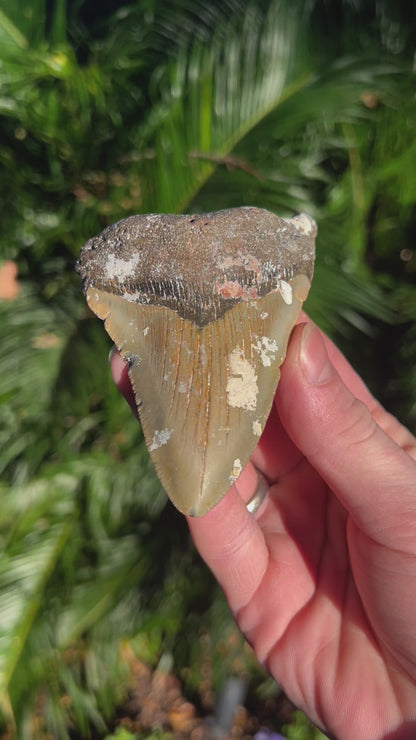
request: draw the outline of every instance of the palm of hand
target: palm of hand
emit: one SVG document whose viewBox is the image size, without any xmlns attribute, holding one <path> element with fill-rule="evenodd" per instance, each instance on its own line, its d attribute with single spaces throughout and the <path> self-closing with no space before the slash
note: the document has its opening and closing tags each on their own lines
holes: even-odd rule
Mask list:
<svg viewBox="0 0 416 740">
<path fill-rule="evenodd" d="M 413 595 L 409 590 L 412 569 L 416 573 L 416 557 L 411 564 L 402 554 L 379 545 L 361 532 L 333 493 L 305 459 L 301 458 L 297 465 L 280 478 L 271 488 L 268 501 L 258 520 L 268 552 L 268 564 L 258 587 L 247 604 L 239 605 L 235 613 L 238 624 L 253 646 L 258 656 L 296 704 L 304 709 L 315 723 L 334 732 L 336 737 L 348 738 L 371 737 L 369 728 L 402 722 L 416 695 L 414 682 L 405 675 L 408 670 L 416 678 L 416 653 L 404 655 L 402 642 L 416 626 L 416 582 L 413 574 Z M 407 623 L 405 636 L 400 633 L 400 623 L 403 619 L 402 606 L 410 607 L 414 627 Z"/>
</svg>

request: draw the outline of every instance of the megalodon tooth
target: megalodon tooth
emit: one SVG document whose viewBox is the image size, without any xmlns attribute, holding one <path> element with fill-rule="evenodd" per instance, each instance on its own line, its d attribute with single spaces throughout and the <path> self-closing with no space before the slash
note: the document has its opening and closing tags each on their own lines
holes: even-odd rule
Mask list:
<svg viewBox="0 0 416 740">
<path fill-rule="evenodd" d="M 309 290 L 313 272 L 316 227 L 314 221 L 304 214 L 289 220 L 261 208 L 243 207 L 196 215 L 134 215 L 112 225 L 84 245 L 77 264 L 89 308 L 104 322 L 108 333 L 127 363 L 146 444 L 162 485 L 177 508 L 188 515 L 201 516 L 219 502 L 249 460 L 269 416 L 290 334 Z"/>
</svg>

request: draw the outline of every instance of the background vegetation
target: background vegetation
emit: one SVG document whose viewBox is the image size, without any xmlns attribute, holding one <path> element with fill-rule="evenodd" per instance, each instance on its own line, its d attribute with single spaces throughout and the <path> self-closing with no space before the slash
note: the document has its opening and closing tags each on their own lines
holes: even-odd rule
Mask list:
<svg viewBox="0 0 416 740">
<path fill-rule="evenodd" d="M 416 34 L 416 9 L 402 0 L 347 0 L 331 3 L 314 0 L 142 0 L 95 2 L 91 0 L 3 0 L 0 9 L 0 259 L 2 297 L 0 304 L 0 726 L 3 737 L 104 737 L 115 730 L 121 709 L 132 697 L 144 664 L 176 675 L 201 713 L 213 712 L 213 699 L 227 676 L 238 676 L 249 684 L 248 709 L 278 731 L 285 719 L 267 710 L 278 706 L 279 692 L 261 673 L 233 627 L 221 595 L 192 548 L 181 516 L 168 505 L 147 457 L 138 426 L 112 386 L 107 365 L 108 341 L 102 326 L 87 311 L 73 267 L 82 243 L 109 223 L 135 212 L 187 212 L 247 204 L 266 207 L 284 216 L 303 209 L 317 219 L 319 230 L 316 275 L 306 309 L 337 341 L 387 407 L 415 429 L 416 300 L 415 293 L 416 163 L 414 58 Z M 286 735 L 301 740 L 318 736 L 299 715 L 286 719 Z M 151 730 L 144 724 L 125 724 L 124 734 L 148 737 Z M 175 731 L 173 717 L 164 729 Z"/>
</svg>

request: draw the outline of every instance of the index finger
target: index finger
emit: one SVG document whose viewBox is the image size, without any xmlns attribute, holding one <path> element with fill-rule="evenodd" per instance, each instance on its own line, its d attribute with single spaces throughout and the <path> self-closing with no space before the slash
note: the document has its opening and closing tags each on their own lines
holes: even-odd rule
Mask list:
<svg viewBox="0 0 416 740">
<path fill-rule="evenodd" d="M 264 535 L 255 517 L 248 512 L 244 498 L 249 499 L 255 493 L 256 482 L 254 477 L 245 490 L 243 498 L 238 492 L 238 482 L 234 483 L 222 500 L 206 514 L 199 518 L 187 518 L 189 528 L 196 547 L 225 592 L 229 605 L 234 614 L 250 602 L 267 569 L 269 554 Z M 240 476 L 244 476 L 244 470 Z"/>
</svg>

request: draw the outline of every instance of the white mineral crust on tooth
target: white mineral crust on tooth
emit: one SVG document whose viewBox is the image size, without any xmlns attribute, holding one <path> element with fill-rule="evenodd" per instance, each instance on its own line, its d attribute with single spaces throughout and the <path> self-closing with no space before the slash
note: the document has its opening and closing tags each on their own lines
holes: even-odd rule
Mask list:
<svg viewBox="0 0 416 740">
<path fill-rule="evenodd" d="M 117 258 L 115 254 L 108 254 L 105 266 L 106 277 L 111 280 L 114 279 L 121 283 L 127 280 L 131 276 L 141 260 L 140 254 L 133 254 L 129 259 L 125 260 Z"/>
<path fill-rule="evenodd" d="M 280 279 L 279 291 L 284 301 L 287 305 L 291 305 L 293 301 L 293 291 L 291 286 L 287 281 Z"/>
<path fill-rule="evenodd" d="M 238 477 L 240 474 L 242 470 L 242 466 L 241 462 L 239 458 L 238 458 L 234 460 L 233 465 L 232 471 L 230 477 L 230 482 L 234 482 Z"/>
<path fill-rule="evenodd" d="M 297 216 L 289 220 L 291 224 L 297 228 L 300 232 L 306 235 L 310 234 L 316 230 L 316 224 L 314 220 L 305 214 L 302 213 Z"/>
<path fill-rule="evenodd" d="M 250 361 L 246 359 L 241 349 L 237 346 L 230 354 L 228 358 L 228 377 L 226 389 L 228 404 L 233 407 L 237 407 L 249 411 L 256 409 L 258 392 L 257 377 L 255 369 Z"/>
<path fill-rule="evenodd" d="M 162 430 L 156 430 L 154 434 L 153 439 L 151 443 L 148 448 L 150 452 L 157 450 L 168 442 L 174 430 L 166 428 Z"/>
<path fill-rule="evenodd" d="M 252 431 L 255 436 L 260 436 L 262 431 L 261 425 L 259 421 L 260 420 L 254 420 L 252 424 Z"/>
<path fill-rule="evenodd" d="M 262 363 L 264 367 L 270 367 L 273 361 L 274 361 L 275 355 L 278 350 L 277 344 L 275 340 L 272 340 L 268 337 L 264 336 L 257 339 L 256 345 L 252 345 L 254 350 L 259 354 Z"/>
</svg>

